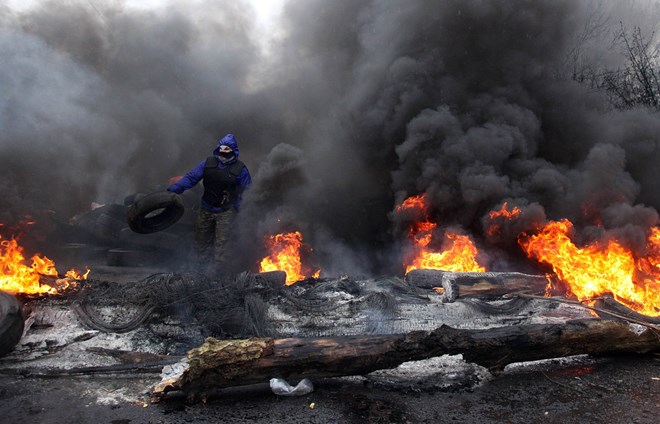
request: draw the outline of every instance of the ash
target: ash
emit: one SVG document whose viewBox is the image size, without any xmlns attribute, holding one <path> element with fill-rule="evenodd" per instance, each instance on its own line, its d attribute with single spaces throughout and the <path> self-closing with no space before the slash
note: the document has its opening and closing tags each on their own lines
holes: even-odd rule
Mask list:
<svg viewBox="0 0 660 424">
<path fill-rule="evenodd" d="M 451 303 L 445 303 L 442 297 L 433 290 L 422 290 L 411 285 L 402 279 L 390 277 L 357 281 L 345 279 L 301 282 L 268 303 L 268 314 L 273 332 L 278 336 L 291 337 L 307 336 L 312 337 L 351 335 L 406 333 L 412 331 L 435 329 L 442 325 L 465 329 L 482 329 L 509 325 L 562 323 L 569 319 L 594 317 L 582 307 L 552 302 L 517 298 L 506 300 L 482 301 L 475 299 L 461 299 Z"/>
<path fill-rule="evenodd" d="M 259 337 L 311 337 L 403 333 L 419 330 L 432 330 L 443 325 L 468 329 L 479 329 L 521 324 L 564 322 L 569 319 L 592 317 L 586 309 L 559 303 L 515 298 L 488 302 L 471 299 L 445 303 L 435 291 L 418 289 L 400 278 L 391 277 L 359 280 L 347 279 L 310 279 L 289 287 L 258 274 L 244 273 L 234 277 L 211 280 L 200 274 L 170 274 L 153 274 L 138 282 L 118 283 L 91 281 L 71 299 L 44 299 L 25 303 L 24 309 L 29 312 L 24 335 L 13 351 L 0 360 L 1 371 L 30 376 L 92 374 L 164 377 L 169 374 L 177 374 L 185 363 L 184 354 L 191 348 L 199 346 L 206 337 L 232 338 Z M 464 362 L 460 356 L 444 356 L 403 364 L 393 370 L 377 371 L 364 378 L 367 384 L 399 390 L 427 391 L 436 390 L 460 390 L 478 385 L 490 378 L 488 372 L 481 367 Z M 139 394 L 99 393 L 99 402 L 113 402 Z"/>
</svg>

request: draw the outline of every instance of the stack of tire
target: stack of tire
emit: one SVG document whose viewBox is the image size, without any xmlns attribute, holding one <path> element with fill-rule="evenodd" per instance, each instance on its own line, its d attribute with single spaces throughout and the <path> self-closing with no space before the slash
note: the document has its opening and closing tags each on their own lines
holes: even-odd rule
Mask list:
<svg viewBox="0 0 660 424">
<path fill-rule="evenodd" d="M 111 244 L 118 238 L 122 229 L 126 227 L 127 206 L 119 204 L 107 204 L 94 209 L 79 217 L 75 224 L 78 229 L 86 233 L 92 241 Z"/>
<path fill-rule="evenodd" d="M 122 229 L 119 237 L 125 244 L 135 246 L 131 248 L 115 248 L 108 251 L 107 258 L 108 265 L 117 266 L 137 266 L 147 264 L 156 260 L 162 256 L 162 251 L 169 249 L 174 250 L 181 244 L 176 236 L 164 233 L 156 234 L 170 227 L 180 219 L 185 210 L 183 202 L 178 194 L 166 191 L 159 191 L 148 194 L 138 194 L 125 198 L 125 203 L 128 207 L 125 217 L 128 228 Z M 156 254 L 147 248 L 136 249 L 137 246 L 151 246 L 159 246 L 160 255 Z"/>
<path fill-rule="evenodd" d="M 77 219 L 75 226 L 84 239 L 77 243 L 69 243 L 64 250 L 72 257 L 80 261 L 84 259 L 83 255 L 101 250 L 109 266 L 146 266 L 160 261 L 172 251 L 176 250 L 181 244 L 176 234 L 161 231 L 170 227 L 180 219 L 184 212 L 184 203 L 178 194 L 165 191 L 158 191 L 150 194 L 135 194 L 127 197 L 122 204 L 109 204 L 101 206 L 86 213 Z"/>
</svg>

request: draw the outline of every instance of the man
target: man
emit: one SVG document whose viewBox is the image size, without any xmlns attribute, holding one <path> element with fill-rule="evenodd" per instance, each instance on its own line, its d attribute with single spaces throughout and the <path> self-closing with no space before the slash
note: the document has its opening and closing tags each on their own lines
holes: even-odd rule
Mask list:
<svg viewBox="0 0 660 424">
<path fill-rule="evenodd" d="M 169 186 L 167 190 L 180 194 L 196 185 L 199 181 L 203 181 L 204 191 L 201 200 L 201 206 L 195 227 L 194 248 L 202 265 L 208 265 L 213 258 L 213 272 L 221 271 L 222 265 L 226 263 L 227 253 L 225 248 L 233 220 L 240 207 L 242 193 L 251 183 L 251 177 L 247 167 L 238 159 L 239 153 L 237 141 L 233 134 L 227 134 L 220 140 L 210 156 L 200 163 L 178 181 Z"/>
</svg>

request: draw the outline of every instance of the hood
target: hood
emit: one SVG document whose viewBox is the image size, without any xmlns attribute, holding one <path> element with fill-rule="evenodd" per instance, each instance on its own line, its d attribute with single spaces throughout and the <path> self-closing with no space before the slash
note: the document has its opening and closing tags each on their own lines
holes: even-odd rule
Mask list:
<svg viewBox="0 0 660 424">
<path fill-rule="evenodd" d="M 239 158 L 239 150 L 236 138 L 233 134 L 227 134 L 221 139 L 219 141 L 217 145 L 213 151 L 213 155 L 217 157 L 220 155 L 218 150 L 221 145 L 226 145 L 230 147 L 233 151 L 236 157 L 229 163 L 232 163 Z"/>
</svg>

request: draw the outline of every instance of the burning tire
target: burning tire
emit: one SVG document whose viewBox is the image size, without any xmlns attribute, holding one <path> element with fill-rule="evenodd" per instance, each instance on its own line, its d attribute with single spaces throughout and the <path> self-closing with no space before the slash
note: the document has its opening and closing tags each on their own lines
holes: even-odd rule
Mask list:
<svg viewBox="0 0 660 424">
<path fill-rule="evenodd" d="M 183 202 L 179 196 L 175 193 L 165 191 L 153 193 L 137 198 L 128 210 L 127 217 L 128 225 L 134 232 L 142 234 L 147 234 L 161 231 L 169 227 L 178 221 L 184 213 L 184 207 Z"/>
<path fill-rule="evenodd" d="M 15 297 L 8 293 L 0 291 L 0 357 L 11 351 L 21 338 L 24 327 L 24 323 L 22 313 L 22 307 L 20 303 Z"/>
</svg>

